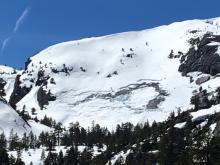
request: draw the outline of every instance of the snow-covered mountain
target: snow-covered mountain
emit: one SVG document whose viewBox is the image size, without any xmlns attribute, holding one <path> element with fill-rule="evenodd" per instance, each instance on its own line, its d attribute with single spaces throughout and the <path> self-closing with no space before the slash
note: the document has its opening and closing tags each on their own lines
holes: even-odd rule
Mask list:
<svg viewBox="0 0 220 165">
<path fill-rule="evenodd" d="M 33 118 L 43 119 L 45 115 L 67 126 L 72 122 L 78 121 L 82 126 L 86 127 L 91 125 L 92 121 L 113 130 L 116 125 L 125 122 L 130 122 L 134 124 L 142 122 L 164 121 L 172 111 L 178 111 L 178 109 L 186 110 L 190 108 L 190 99 L 195 92 L 201 86 L 209 92 L 213 91 L 217 88 L 220 81 L 217 74 L 220 73 L 219 61 L 220 49 L 220 18 L 207 20 L 194 20 L 175 23 L 151 29 L 133 32 L 129 32 L 62 43 L 52 46 L 40 52 L 28 60 L 24 70 L 19 71 L 4 67 L 0 67 L 1 73 L 1 95 L 13 108 L 19 111 L 25 110 Z M 48 128 L 32 121 L 28 121 L 32 128 L 36 130 L 37 128 L 43 130 Z M 5 108 L 8 114 L 12 114 L 17 115 L 11 108 Z M 0 121 L 0 127 L 4 126 Z M 3 103 L 0 105 L 7 107 Z"/>
</svg>

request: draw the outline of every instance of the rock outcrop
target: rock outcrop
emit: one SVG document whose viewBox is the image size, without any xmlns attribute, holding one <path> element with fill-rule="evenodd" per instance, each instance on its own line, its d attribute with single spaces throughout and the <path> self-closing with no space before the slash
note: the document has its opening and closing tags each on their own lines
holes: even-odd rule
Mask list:
<svg viewBox="0 0 220 165">
<path fill-rule="evenodd" d="M 9 104 L 15 109 L 16 109 L 16 105 L 24 96 L 30 92 L 31 88 L 23 87 L 20 86 L 21 82 L 20 81 L 20 76 L 22 75 L 17 75 L 15 81 L 13 91 L 10 97 Z"/>
<path fill-rule="evenodd" d="M 42 110 L 44 107 L 44 106 L 49 104 L 49 101 L 55 101 L 56 99 L 56 97 L 49 91 L 48 93 L 47 91 L 42 88 L 44 87 L 40 87 L 37 94 L 37 100 L 40 107 Z"/>
<path fill-rule="evenodd" d="M 4 88 L 7 82 L 2 78 L 0 78 L 0 96 L 5 96 L 6 94 Z"/>
<path fill-rule="evenodd" d="M 195 39 L 191 39 L 190 42 L 193 45 L 185 55 L 181 57 L 181 64 L 179 68 L 179 71 L 183 73 L 183 75 L 185 75 L 190 72 L 194 72 L 197 71 L 208 74 L 213 75 L 220 73 L 220 57 L 218 53 L 217 54 L 218 47 L 220 44 L 220 36 L 217 35 L 207 34 L 200 40 L 199 38 Z"/>
<path fill-rule="evenodd" d="M 208 81 L 209 79 L 210 81 L 210 76 L 206 75 L 200 77 L 194 82 L 198 85 L 200 85 Z"/>
</svg>

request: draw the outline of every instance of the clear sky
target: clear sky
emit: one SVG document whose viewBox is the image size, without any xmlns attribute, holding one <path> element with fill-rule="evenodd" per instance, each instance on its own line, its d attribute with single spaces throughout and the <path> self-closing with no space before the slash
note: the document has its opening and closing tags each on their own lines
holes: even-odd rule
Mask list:
<svg viewBox="0 0 220 165">
<path fill-rule="evenodd" d="M 23 66 L 27 58 L 35 54 L 45 48 L 56 43 L 88 37 L 97 36 L 121 32 L 139 30 L 189 19 L 200 19 L 216 17 L 220 17 L 220 0 L 0 0 L 0 43 L 1 47 L 0 54 L 0 64 L 5 64 L 19 68 Z"/>
</svg>

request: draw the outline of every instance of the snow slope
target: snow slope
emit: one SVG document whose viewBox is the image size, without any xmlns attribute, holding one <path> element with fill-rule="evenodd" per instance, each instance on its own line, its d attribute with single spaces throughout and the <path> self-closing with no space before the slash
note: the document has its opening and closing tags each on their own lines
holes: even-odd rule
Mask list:
<svg viewBox="0 0 220 165">
<path fill-rule="evenodd" d="M 201 37 L 208 32 L 215 34 L 219 34 L 220 17 L 209 20 L 194 20 L 175 23 L 169 25 L 141 31 L 115 34 L 101 37 L 91 38 L 57 44 L 46 49 L 31 58 L 26 70 L 17 74 L 20 74 L 21 87 L 31 88 L 30 92 L 21 99 L 17 104 L 17 109 L 21 111 L 25 104 L 27 110 L 32 117 L 42 118 L 46 115 L 67 126 L 72 122 L 79 121 L 82 126 L 86 127 L 91 125 L 92 121 L 113 130 L 116 125 L 125 122 L 131 122 L 135 124 L 139 122 L 145 122 L 148 120 L 151 124 L 154 120 L 159 121 L 165 120 L 171 111 L 175 111 L 179 108 L 186 110 L 189 105 L 193 90 L 200 88 L 194 83 L 190 83 L 189 77 L 183 77 L 178 71 L 180 63 L 179 58 L 171 59 L 167 58 L 172 50 L 175 55 L 179 52 L 185 53 L 189 50 L 190 46 L 188 41 L 192 38 Z M 56 97 L 56 101 L 51 101 L 41 110 L 38 99 L 38 93 L 41 86 L 46 91 L 51 93 Z M 43 71 L 46 83 L 37 84 L 39 77 L 39 71 Z M 11 87 L 10 82 L 6 87 L 8 91 L 6 97 L 7 101 L 10 95 Z M 36 108 L 36 114 L 31 113 L 32 108 Z"/>
<path fill-rule="evenodd" d="M 117 124 L 128 121 L 134 123 L 150 121 L 161 121 L 165 120 L 171 111 L 176 111 L 179 107 L 183 109 L 188 106 L 192 91 L 199 88 L 194 83 L 190 84 L 188 77 L 182 77 L 178 71 L 179 63 L 179 59 L 169 59 L 168 56 L 172 49 L 176 55 L 179 51 L 186 53 L 189 48 L 189 38 L 202 37 L 208 30 L 218 35 L 220 19 L 212 19 L 213 23 L 203 20 L 195 20 L 182 22 L 143 31 L 123 33 L 100 37 L 67 42 L 52 46 L 42 51 L 38 54 L 32 57 L 25 74 L 21 76 L 23 86 L 33 86 L 31 91 L 17 104 L 18 109 L 22 109 L 25 104 L 29 112 L 33 106 L 37 109 L 37 117 L 42 118 L 46 115 L 68 126 L 69 123 L 79 121 L 82 126 L 90 126 L 93 120 L 98 123 L 111 129 Z M 39 70 L 45 71 L 45 76 L 49 76 L 48 83 L 43 89 L 50 91 L 56 96 L 56 101 L 51 101 L 47 107 L 42 111 L 38 105 L 36 96 L 39 88 L 35 84 Z M 142 84 L 158 83 L 160 90 L 164 90 L 168 93 L 162 97 L 166 99 L 160 102 L 157 108 L 152 109 L 147 107 L 148 102 L 160 94 L 153 86 L 141 86 Z M 69 69 L 68 73 L 60 72 L 55 74 L 52 69 L 61 70 L 65 67 Z M 50 82 L 50 78 L 54 78 L 55 84 Z M 192 30 L 197 30 L 197 33 L 191 33 Z M 27 81 L 34 78 L 34 82 Z M 140 88 L 135 88 L 140 85 Z"/>
<path fill-rule="evenodd" d="M 31 129 L 29 125 L 18 115 L 16 111 L 6 104 L 2 102 L 0 102 L 0 130 L 1 134 L 3 131 L 5 135 L 8 136 L 9 136 L 11 130 L 13 129 L 14 133 L 17 132 L 19 136 L 22 136 L 24 132 L 30 132 Z"/>
<path fill-rule="evenodd" d="M 10 96 L 13 90 L 15 79 L 16 76 L 18 71 L 13 68 L 6 66 L 0 66 L 0 78 L 4 79 L 6 81 L 6 85 L 4 87 L 5 92 L 6 96 L 3 97 L 8 101 L 9 101 Z"/>
</svg>

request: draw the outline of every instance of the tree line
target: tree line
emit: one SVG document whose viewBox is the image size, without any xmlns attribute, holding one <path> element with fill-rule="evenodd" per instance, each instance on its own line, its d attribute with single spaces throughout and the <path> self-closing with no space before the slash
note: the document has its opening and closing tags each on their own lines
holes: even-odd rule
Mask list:
<svg viewBox="0 0 220 165">
<path fill-rule="evenodd" d="M 214 134 L 210 127 L 211 125 L 219 120 L 220 115 L 216 114 L 199 121 L 192 121 L 190 114 L 187 112 L 178 113 L 176 116 L 173 112 L 166 121 L 160 123 L 154 122 L 151 125 L 147 122 L 143 124 L 134 125 L 130 123 L 122 123 L 121 125 L 117 125 L 116 129 L 111 131 L 106 128 L 94 123 L 88 128 L 81 127 L 79 123 L 71 123 L 68 128 L 63 127 L 61 123 L 56 123 L 54 126 L 54 130 L 50 132 L 42 132 L 38 137 L 31 132 L 29 134 L 25 133 L 21 138 L 12 130 L 7 140 L 3 132 L 0 136 L 0 162 L 8 162 L 8 164 L 22 164 L 21 155 L 22 151 L 32 149 L 45 148 L 48 154 L 46 155 L 44 150 L 42 151 L 41 158 L 42 162 L 46 165 L 98 165 L 109 163 L 114 156 L 123 151 L 130 151 L 126 158 L 120 157 L 116 160 L 116 165 L 124 164 L 129 165 L 146 165 L 150 164 L 171 165 L 181 165 L 208 164 L 212 165 L 219 164 L 220 160 L 220 138 L 218 134 Z M 68 149 L 65 154 L 61 151 L 57 153 L 55 151 L 55 146 L 64 146 Z M 99 147 L 100 154 L 93 156 L 93 146 Z M 7 154 L 8 151 L 17 151 L 17 157 L 15 158 Z M 177 128 L 174 124 L 185 122 L 185 126 L 182 128 Z M 78 151 L 78 146 L 85 146 L 85 149 L 81 152 Z M 54 120 L 47 120 L 52 122 Z M 102 150 L 104 146 L 106 148 Z"/>
</svg>

